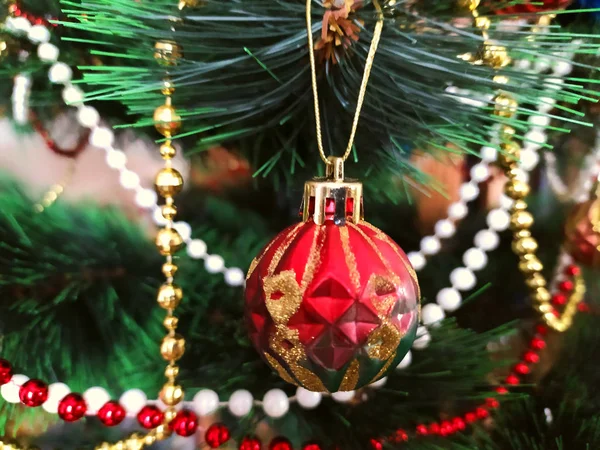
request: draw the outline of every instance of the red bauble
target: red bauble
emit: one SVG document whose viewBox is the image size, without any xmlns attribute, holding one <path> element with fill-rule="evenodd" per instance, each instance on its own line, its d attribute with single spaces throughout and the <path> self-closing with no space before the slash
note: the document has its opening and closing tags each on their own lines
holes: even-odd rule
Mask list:
<svg viewBox="0 0 600 450">
<path fill-rule="evenodd" d="M 76 393 L 72 393 L 67 395 L 59 402 L 58 409 L 58 414 L 60 418 L 67 422 L 72 422 L 76 421 L 80 419 L 85 415 L 87 408 L 85 401 L 81 395 Z"/>
<path fill-rule="evenodd" d="M 352 391 L 380 379 L 404 357 L 413 342 L 418 323 L 419 289 L 415 272 L 402 249 L 382 232 L 362 219 L 360 193 L 355 190 L 360 183 L 339 180 L 327 181 L 315 180 L 306 184 L 303 222 L 289 227 L 272 240 L 251 264 L 246 285 L 246 315 L 251 341 L 270 366 L 286 381 L 317 392 Z"/>
<path fill-rule="evenodd" d="M 308 443 L 303 445 L 302 450 L 322 450 L 322 448 L 319 444 L 315 443 Z"/>
<path fill-rule="evenodd" d="M 126 416 L 126 412 L 123 406 L 121 406 L 118 402 L 114 401 L 109 401 L 98 411 L 97 415 L 101 422 L 106 426 L 110 427 L 118 425 L 123 421 Z"/>
<path fill-rule="evenodd" d="M 239 445 L 239 450 L 261 450 L 261 441 L 255 437 L 251 437 L 247 436 L 248 437 L 244 437 Z"/>
<path fill-rule="evenodd" d="M 567 251 L 577 263 L 595 268 L 600 267 L 600 252 L 597 250 L 600 245 L 600 233 L 594 230 L 595 225 L 600 219 L 600 200 L 596 199 L 576 205 L 571 212 L 566 222 L 565 231 L 565 246 Z"/>
<path fill-rule="evenodd" d="M 0 358 L 0 386 L 9 383 L 13 375 L 13 371 L 12 366 L 9 361 Z"/>
<path fill-rule="evenodd" d="M 153 429 L 157 427 L 163 423 L 164 419 L 164 415 L 162 411 L 157 407 L 152 405 L 147 405 L 142 408 L 137 415 L 137 419 L 141 426 L 147 429 Z"/>
<path fill-rule="evenodd" d="M 37 379 L 30 379 L 21 386 L 19 390 L 19 397 L 21 402 L 25 405 L 31 407 L 37 407 L 42 405 L 48 398 L 48 385 L 42 381 Z"/>
<path fill-rule="evenodd" d="M 283 437 L 276 437 L 270 442 L 269 446 L 269 450 L 293 450 L 293 446 L 289 440 Z"/>
<path fill-rule="evenodd" d="M 205 434 L 205 441 L 212 449 L 217 448 L 221 446 L 225 443 L 230 439 L 230 431 L 224 424 L 217 423 L 210 426 L 207 430 Z"/>
<path fill-rule="evenodd" d="M 185 437 L 189 437 L 194 435 L 198 427 L 198 419 L 197 415 L 193 412 L 189 410 L 182 410 L 177 413 L 175 418 L 170 422 L 169 426 L 172 431 L 181 436 Z"/>
<path fill-rule="evenodd" d="M 515 5 L 496 11 L 497 14 L 529 14 L 550 11 L 565 9 L 574 0 L 522 0 L 522 3 Z"/>
<path fill-rule="evenodd" d="M 372 450 L 382 450 L 383 448 L 383 443 L 381 439 L 371 438 L 370 441 L 370 446 Z"/>
</svg>

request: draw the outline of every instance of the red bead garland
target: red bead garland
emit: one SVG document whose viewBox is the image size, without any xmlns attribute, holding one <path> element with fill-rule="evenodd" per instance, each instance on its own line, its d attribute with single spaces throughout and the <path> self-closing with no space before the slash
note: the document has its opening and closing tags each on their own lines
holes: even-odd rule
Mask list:
<svg viewBox="0 0 600 450">
<path fill-rule="evenodd" d="M 48 385 L 42 381 L 37 379 L 30 379 L 21 386 L 19 390 L 19 396 L 21 403 L 29 407 L 37 407 L 42 405 L 48 398 Z"/>
<path fill-rule="evenodd" d="M 291 443 L 287 438 L 283 437 L 276 437 L 270 442 L 269 446 L 269 450 L 293 450 L 293 447 Z"/>
<path fill-rule="evenodd" d="M 215 423 L 210 426 L 207 430 L 205 434 L 205 441 L 209 446 L 211 448 L 215 449 L 221 446 L 227 442 L 230 438 L 230 432 L 228 428 L 224 425 L 220 423 Z"/>
<path fill-rule="evenodd" d="M 12 366 L 9 361 L 0 358 L 0 386 L 9 383 L 13 375 L 13 371 Z"/>
<path fill-rule="evenodd" d="M 170 422 L 169 426 L 172 431 L 181 436 L 185 437 L 189 437 L 194 435 L 198 427 L 198 419 L 197 415 L 193 412 L 189 410 L 182 410 L 177 413 L 175 418 Z"/>
<path fill-rule="evenodd" d="M 322 448 L 319 444 L 312 442 L 304 445 L 303 444 L 302 450 L 322 450 Z"/>
<path fill-rule="evenodd" d="M 377 439 L 374 438 L 370 439 L 370 445 L 373 450 L 383 450 L 383 443 L 381 439 Z"/>
<path fill-rule="evenodd" d="M 126 412 L 123 406 L 121 406 L 118 402 L 114 401 L 109 401 L 98 411 L 97 415 L 101 422 L 106 426 L 110 427 L 118 425 L 123 421 L 126 416 Z"/>
<path fill-rule="evenodd" d="M 143 407 L 140 411 L 137 416 L 138 421 L 141 426 L 147 429 L 153 429 L 157 427 L 163 423 L 164 419 L 164 415 L 162 411 L 157 407 L 152 405 L 148 405 Z"/>
<path fill-rule="evenodd" d="M 85 414 L 87 410 L 87 406 L 83 397 L 79 394 L 75 393 L 71 393 L 66 396 L 59 402 L 58 409 L 58 414 L 60 418 L 67 422 L 73 422 L 78 420 L 82 418 Z"/>
<path fill-rule="evenodd" d="M 242 439 L 242 440 L 239 445 L 239 450 L 261 450 L 261 441 L 256 438 L 256 437 L 247 436 Z"/>
</svg>

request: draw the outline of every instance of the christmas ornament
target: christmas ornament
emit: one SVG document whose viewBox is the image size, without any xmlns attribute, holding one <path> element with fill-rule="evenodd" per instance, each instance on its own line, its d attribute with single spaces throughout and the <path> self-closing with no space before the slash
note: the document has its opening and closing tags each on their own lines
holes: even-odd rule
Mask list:
<svg viewBox="0 0 600 450">
<path fill-rule="evenodd" d="M 531 14 L 543 12 L 549 12 L 566 8 L 573 0 L 521 0 L 521 3 L 496 11 L 497 14 L 526 14 L 531 13 Z"/>
<path fill-rule="evenodd" d="M 577 262 L 587 266 L 594 267 L 600 266 L 600 200 L 596 198 L 574 206 L 567 220 L 565 228 L 565 246 L 567 251 L 573 258 Z"/>
</svg>

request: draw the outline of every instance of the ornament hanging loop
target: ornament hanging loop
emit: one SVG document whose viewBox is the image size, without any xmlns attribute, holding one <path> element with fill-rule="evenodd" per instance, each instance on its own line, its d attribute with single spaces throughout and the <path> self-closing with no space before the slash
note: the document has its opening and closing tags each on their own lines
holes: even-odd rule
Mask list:
<svg viewBox="0 0 600 450">
<path fill-rule="evenodd" d="M 327 158 L 326 171 L 326 178 L 335 181 L 344 181 L 344 158 L 340 157 L 330 156 Z"/>
</svg>

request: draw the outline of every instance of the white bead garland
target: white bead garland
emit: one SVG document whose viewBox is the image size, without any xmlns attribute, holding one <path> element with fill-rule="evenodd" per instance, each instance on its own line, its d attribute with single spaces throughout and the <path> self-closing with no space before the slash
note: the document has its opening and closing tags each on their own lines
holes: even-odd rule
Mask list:
<svg viewBox="0 0 600 450">
<path fill-rule="evenodd" d="M 63 84 L 71 80 L 72 76 L 72 69 L 66 64 L 62 62 L 57 62 L 53 64 L 48 73 L 48 77 L 51 82 L 55 84 Z"/>
<path fill-rule="evenodd" d="M 123 393 L 120 398 L 119 402 L 125 409 L 128 414 L 132 416 L 137 415 L 140 410 L 146 405 L 148 400 L 146 394 L 142 390 L 138 389 L 130 389 Z"/>
<path fill-rule="evenodd" d="M 22 374 L 15 374 L 8 383 L 5 384 L 0 387 L 0 394 L 7 402 L 15 404 L 20 402 L 19 392 L 22 385 L 30 379 L 27 376 Z"/>
<path fill-rule="evenodd" d="M 228 407 L 231 414 L 237 417 L 242 417 L 247 415 L 252 409 L 254 403 L 252 394 L 246 390 L 236 390 L 231 396 L 228 403 Z"/>
<path fill-rule="evenodd" d="M 317 392 L 313 392 L 301 387 L 299 387 L 296 392 L 296 399 L 299 405 L 305 409 L 313 409 L 317 407 L 321 402 L 322 398 L 322 394 Z"/>
<path fill-rule="evenodd" d="M 88 128 L 92 128 L 92 129 L 97 127 L 100 121 L 100 117 L 98 112 L 95 108 L 88 106 L 84 106 L 79 107 L 77 117 L 78 121 L 83 127 Z"/>
<path fill-rule="evenodd" d="M 462 297 L 459 291 L 454 288 L 449 287 L 441 289 L 438 293 L 436 297 L 436 301 L 440 307 L 449 312 L 453 312 L 459 308 L 462 302 Z"/>
<path fill-rule="evenodd" d="M 32 43 L 37 44 L 45 43 L 49 41 L 51 36 L 49 30 L 45 26 L 41 25 L 34 25 L 29 29 L 28 34 L 28 38 Z"/>
<path fill-rule="evenodd" d="M 408 252 L 407 256 L 411 264 L 416 271 L 420 271 L 426 264 L 426 260 L 424 256 L 421 252 Z"/>
<path fill-rule="evenodd" d="M 110 149 L 106 154 L 106 161 L 109 166 L 113 169 L 118 170 L 124 170 L 127 162 L 127 158 L 124 152 L 118 150 Z"/>
<path fill-rule="evenodd" d="M 488 259 L 486 253 L 478 248 L 474 247 L 469 249 L 464 253 L 463 257 L 463 261 L 466 267 L 474 271 L 480 270 L 484 268 L 487 264 Z"/>
<path fill-rule="evenodd" d="M 218 410 L 219 406 L 219 399 L 218 395 L 215 391 L 208 389 L 204 389 L 195 394 L 193 400 L 194 410 L 200 417 L 205 416 L 212 414 Z"/>
<path fill-rule="evenodd" d="M 434 236 L 425 236 L 421 241 L 421 252 L 425 255 L 432 255 L 438 253 L 441 247 L 441 244 L 438 238 Z"/>
<path fill-rule="evenodd" d="M 61 400 L 72 391 L 66 384 L 58 382 L 59 383 L 53 383 L 48 386 L 48 397 L 46 401 L 42 404 L 42 408 L 46 411 L 50 413 L 56 414 L 58 411 L 58 407 Z"/>
<path fill-rule="evenodd" d="M 209 255 L 205 261 L 205 266 L 206 270 L 210 273 L 217 273 L 223 271 L 224 267 L 225 267 L 224 260 L 221 256 L 217 255 Z"/>
<path fill-rule="evenodd" d="M 347 403 L 353 400 L 355 395 L 355 391 L 339 391 L 341 392 L 336 392 L 331 394 L 331 397 L 336 401 L 340 403 Z"/>
<path fill-rule="evenodd" d="M 421 350 L 427 348 L 431 341 L 431 336 L 427 328 L 423 326 L 418 326 L 416 334 L 416 338 L 412 345 L 413 349 Z"/>
<path fill-rule="evenodd" d="M 487 216 L 487 223 L 489 227 L 493 230 L 498 231 L 503 231 L 509 228 L 510 222 L 510 216 L 508 212 L 504 209 L 498 208 L 490 211 Z"/>
<path fill-rule="evenodd" d="M 369 387 L 375 389 L 379 389 L 386 385 L 388 378 L 386 377 L 384 377 L 370 384 Z"/>
<path fill-rule="evenodd" d="M 13 89 L 11 98 L 12 104 L 12 111 L 15 122 L 21 125 L 25 125 L 29 119 L 29 114 L 30 110 L 29 106 L 29 102 L 31 90 L 32 80 L 30 76 L 26 74 L 17 74 L 14 79 Z"/>
<path fill-rule="evenodd" d="M 83 397 L 86 403 L 87 407 L 86 414 L 96 414 L 101 407 L 111 399 L 110 395 L 104 388 L 100 387 L 92 387 L 83 392 Z"/>
<path fill-rule="evenodd" d="M 263 398 L 263 409 L 266 415 L 273 418 L 281 418 L 288 412 L 289 408 L 289 400 L 285 392 L 280 389 L 272 389 L 267 392 Z"/>
<path fill-rule="evenodd" d="M 426 326 L 437 324 L 445 318 L 445 314 L 443 309 L 439 305 L 435 303 L 430 303 L 422 306 L 421 313 L 422 323 Z"/>
<path fill-rule="evenodd" d="M 409 350 L 404 357 L 397 366 L 396 369 L 398 370 L 402 370 L 408 368 L 412 362 L 412 352 Z"/>
<path fill-rule="evenodd" d="M 488 229 L 478 231 L 474 238 L 474 242 L 477 248 L 487 252 L 494 250 L 498 247 L 499 243 L 499 237 L 495 230 Z"/>
<path fill-rule="evenodd" d="M 447 219 L 444 219 L 437 222 L 434 227 L 435 235 L 441 238 L 445 239 L 450 237 L 455 234 L 456 228 L 453 222 Z"/>
<path fill-rule="evenodd" d="M 460 220 L 464 218 L 468 213 L 468 209 L 465 203 L 459 202 L 455 202 L 449 206 L 448 211 L 448 215 L 450 219 L 456 220 Z"/>
</svg>

